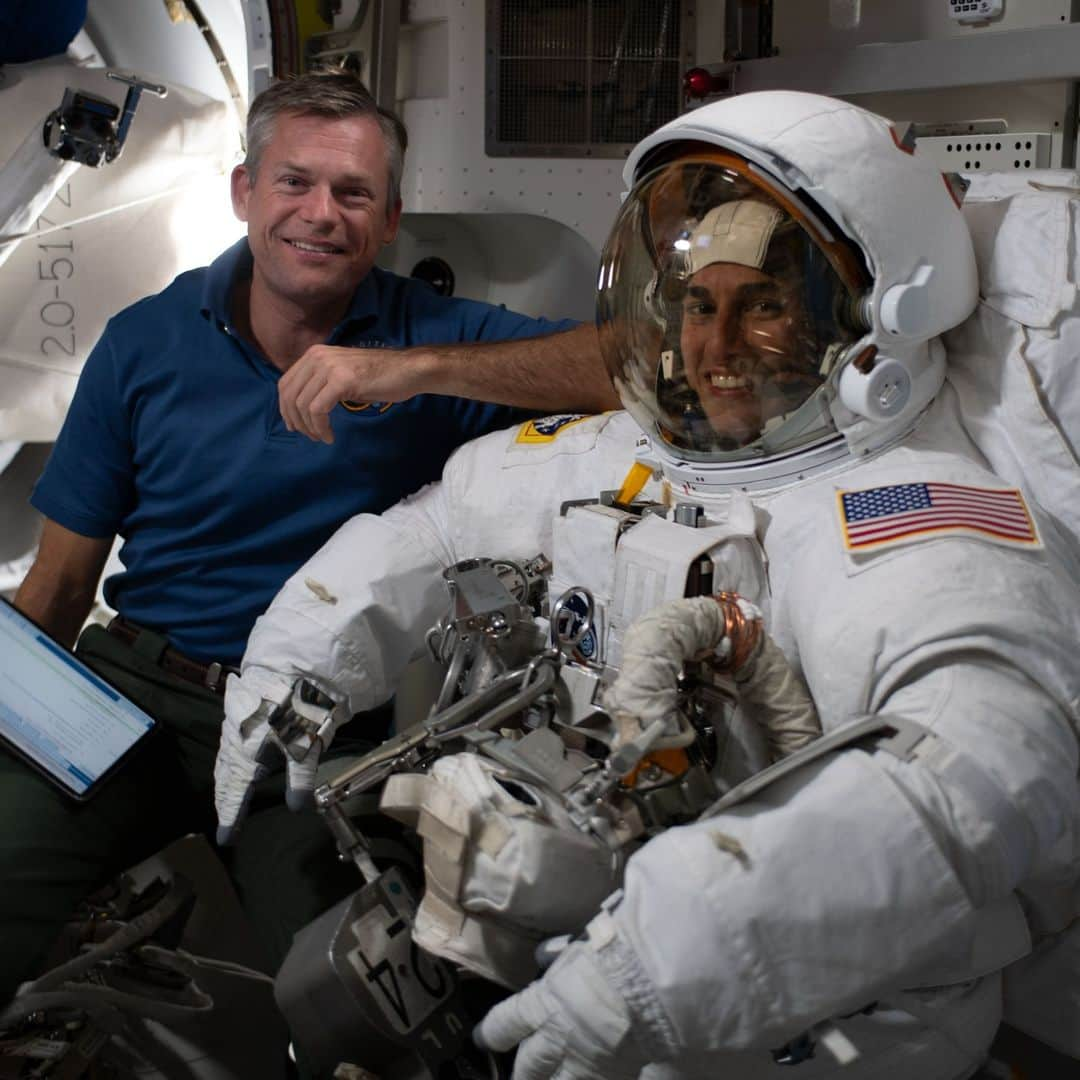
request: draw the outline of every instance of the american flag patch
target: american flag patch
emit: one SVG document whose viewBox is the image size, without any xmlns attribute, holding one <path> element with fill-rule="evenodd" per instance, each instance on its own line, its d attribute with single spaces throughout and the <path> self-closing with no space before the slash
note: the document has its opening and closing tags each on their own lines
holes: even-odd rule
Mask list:
<svg viewBox="0 0 1080 1080">
<path fill-rule="evenodd" d="M 900 484 L 855 491 L 837 491 L 838 503 L 846 550 L 854 552 L 876 550 L 886 546 L 944 535 L 972 535 L 1009 546 L 1042 547 L 1037 530 L 1020 490 L 977 487 L 947 483 L 929 482 Z"/>
</svg>

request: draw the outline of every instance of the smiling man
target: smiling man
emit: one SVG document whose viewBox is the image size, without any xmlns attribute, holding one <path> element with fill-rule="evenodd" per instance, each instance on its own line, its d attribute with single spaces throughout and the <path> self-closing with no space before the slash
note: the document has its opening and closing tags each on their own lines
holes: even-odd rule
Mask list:
<svg viewBox="0 0 1080 1080">
<path fill-rule="evenodd" d="M 360 512 L 378 513 L 438 476 L 449 453 L 463 442 L 514 421 L 513 405 L 548 411 L 600 411 L 616 402 L 599 357 L 594 327 L 536 320 L 486 304 L 438 296 L 425 284 L 374 267 L 380 249 L 394 239 L 400 218 L 405 129 L 352 75 L 329 72 L 276 83 L 251 103 L 246 159 L 232 174 L 232 202 L 249 235 L 206 268 L 182 275 L 166 290 L 116 315 L 86 363 L 69 415 L 32 501 L 46 519 L 39 553 L 15 604 L 62 641 L 74 642 L 90 608 L 114 536 L 121 535 L 123 571 L 106 581 L 105 598 L 120 613 L 107 630 L 91 626 L 80 638 L 77 652 L 164 724 L 165 736 L 78 812 L 21 764 L 0 754 L 0 814 L 23 825 L 0 842 L 0 1002 L 28 975 L 77 901 L 99 882 L 174 838 L 212 825 L 212 769 L 219 739 L 225 678 L 241 657 L 252 624 L 284 582 L 346 520 Z M 287 947 L 292 932 L 337 897 L 335 882 L 288 871 L 301 860 L 333 869 L 332 845 L 312 813 L 259 829 L 256 815 L 235 860 L 235 878 L 250 911 L 274 949 Z M 281 793 L 270 785 L 267 798 L 276 811 Z"/>
<path fill-rule="evenodd" d="M 695 228 L 689 241 L 688 262 L 689 275 L 681 307 L 680 348 L 688 385 L 697 396 L 702 411 L 717 439 L 733 449 L 750 444 L 771 423 L 795 409 L 821 384 L 816 336 L 809 318 L 803 291 L 806 248 L 797 222 L 777 206 L 759 199 L 743 198 L 712 208 Z"/>
<path fill-rule="evenodd" d="M 376 120 L 366 115 L 337 118 L 288 112 L 277 120 L 271 140 L 259 156 L 236 168 L 232 177 L 233 204 L 238 217 L 248 224 L 248 244 L 254 260 L 246 304 L 250 331 L 272 362 L 284 369 L 311 344 L 326 337 L 325 324 L 335 325 L 359 283 L 367 276 L 381 247 L 395 239 L 401 212 L 400 198 L 390 190 L 386 145 Z"/>
</svg>

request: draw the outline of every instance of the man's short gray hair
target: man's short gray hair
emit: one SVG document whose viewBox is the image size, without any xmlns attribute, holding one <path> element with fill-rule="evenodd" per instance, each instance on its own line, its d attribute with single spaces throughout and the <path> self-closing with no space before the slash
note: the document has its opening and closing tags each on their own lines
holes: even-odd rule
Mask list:
<svg viewBox="0 0 1080 1080">
<path fill-rule="evenodd" d="M 262 155 L 272 138 L 276 119 L 281 114 L 308 115 L 341 119 L 356 116 L 369 116 L 377 122 L 382 132 L 389 165 L 389 193 L 388 212 L 400 199 L 400 187 L 408 138 L 405 126 L 393 112 L 378 105 L 366 86 L 351 73 L 335 71 L 316 71 L 274 82 L 254 99 L 248 111 L 245 166 L 253 181 Z"/>
</svg>

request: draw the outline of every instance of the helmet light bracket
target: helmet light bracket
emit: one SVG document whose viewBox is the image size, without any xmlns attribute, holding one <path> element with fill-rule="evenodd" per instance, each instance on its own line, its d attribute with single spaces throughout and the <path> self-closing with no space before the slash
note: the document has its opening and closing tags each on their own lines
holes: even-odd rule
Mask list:
<svg viewBox="0 0 1080 1080">
<path fill-rule="evenodd" d="M 934 282 L 934 266 L 920 262 L 907 282 L 891 286 L 884 292 L 879 305 L 880 326 L 888 333 L 906 338 L 925 338 L 931 319 L 931 302 L 930 289 Z"/>
</svg>

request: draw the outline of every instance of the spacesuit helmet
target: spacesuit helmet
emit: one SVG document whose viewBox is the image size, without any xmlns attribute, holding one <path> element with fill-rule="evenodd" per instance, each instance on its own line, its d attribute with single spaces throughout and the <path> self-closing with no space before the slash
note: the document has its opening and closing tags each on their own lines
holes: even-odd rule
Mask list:
<svg viewBox="0 0 1080 1080">
<path fill-rule="evenodd" d="M 882 448 L 908 431 L 942 384 L 944 352 L 934 338 L 968 316 L 978 296 L 970 234 L 959 210 L 955 184 L 911 149 L 889 121 L 843 102 L 808 94 L 773 92 L 736 97 L 687 113 L 647 138 L 632 151 L 624 174 L 629 190 L 601 258 L 597 319 L 605 361 L 624 404 L 651 437 L 655 451 L 665 462 L 730 483 L 775 482 L 849 455 Z"/>
</svg>

